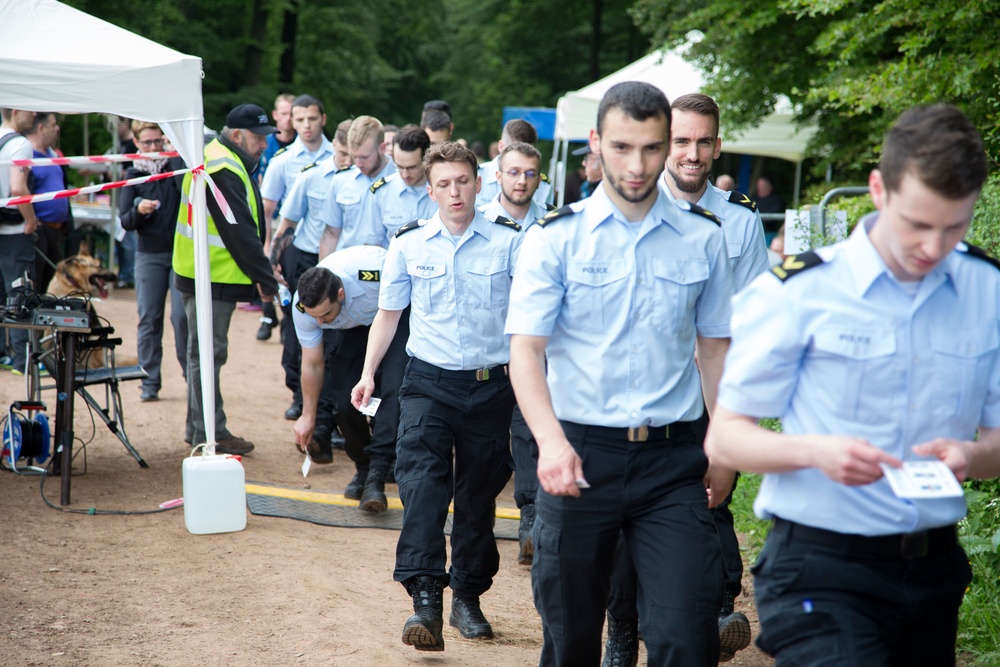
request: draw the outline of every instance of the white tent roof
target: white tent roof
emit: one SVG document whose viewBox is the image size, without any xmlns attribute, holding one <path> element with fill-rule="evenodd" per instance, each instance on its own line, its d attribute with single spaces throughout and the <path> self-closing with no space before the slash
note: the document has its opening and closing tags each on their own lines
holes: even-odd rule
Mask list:
<svg viewBox="0 0 1000 667">
<path fill-rule="evenodd" d="M 570 141 L 587 140 L 591 129 L 595 126 L 598 106 L 606 91 L 615 84 L 626 81 L 641 81 L 657 86 L 672 100 L 681 95 L 700 91 L 704 85 L 704 78 L 700 70 L 681 56 L 687 46 L 682 46 L 672 51 L 656 51 L 612 74 L 576 91 L 568 93 L 558 100 L 555 136 L 557 140 Z M 807 143 L 817 131 L 813 126 L 798 127 L 794 124 L 791 106 L 786 98 L 780 98 L 776 112 L 764 118 L 758 127 L 731 135 L 722 130 L 723 152 L 776 157 L 799 163 L 805 156 Z"/>
<path fill-rule="evenodd" d="M 0 106 L 18 109 L 63 112 L 103 112 L 160 123 L 171 141 L 190 166 L 203 162 L 203 113 L 201 89 L 201 59 L 180 53 L 53 0 L 0 0 L 0 25 L 4 29 L 0 41 Z"/>
<path fill-rule="evenodd" d="M 189 167 L 202 165 L 204 150 L 201 60 L 163 46 L 53 0 L 0 0 L 0 107 L 39 111 L 72 112 L 103 112 L 159 123 Z M 204 190 L 199 177 L 193 190 L 196 296 L 199 312 L 212 312 Z M 215 445 L 212 317 L 200 317 L 198 324 L 207 441 Z"/>
</svg>

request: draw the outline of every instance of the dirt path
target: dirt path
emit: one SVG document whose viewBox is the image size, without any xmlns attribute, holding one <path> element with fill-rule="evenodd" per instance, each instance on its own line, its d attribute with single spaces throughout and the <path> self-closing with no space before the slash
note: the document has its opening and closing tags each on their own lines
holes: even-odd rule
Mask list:
<svg viewBox="0 0 1000 667">
<path fill-rule="evenodd" d="M 500 541 L 502 569 L 482 605 L 498 634 L 496 642 L 476 643 L 464 639 L 447 627 L 445 653 L 421 654 L 399 642 L 400 629 L 409 613 L 409 600 L 402 588 L 391 580 L 396 532 L 385 530 L 324 527 L 292 520 L 249 516 L 247 531 L 223 535 L 193 536 L 185 530 L 182 511 L 140 516 L 93 516 L 60 513 L 46 507 L 40 496 L 38 478 L 0 473 L 0 504 L 5 522 L 0 548 L 0 616 L 3 620 L 0 665 L 112 666 L 267 665 L 537 665 L 542 629 L 531 601 L 529 569 L 516 565 L 516 542 Z M 123 385 L 127 431 L 151 468 L 142 470 L 100 422 L 93 441 L 75 461 L 71 508 L 147 510 L 182 494 L 181 463 L 188 450 L 183 441 L 185 387 L 173 354 L 168 323 L 163 368 L 164 385 L 159 403 L 140 404 L 138 382 Z M 291 423 L 281 419 L 291 397 L 283 385 L 277 334 L 267 343 L 256 342 L 257 314 L 236 311 L 230 335 L 230 360 L 223 370 L 222 385 L 231 431 L 254 441 L 258 448 L 244 461 L 247 479 L 341 493 L 354 468 L 339 451 L 332 466 L 314 466 L 307 481 L 300 475 L 301 458 L 290 443 Z M 99 307 L 125 340 L 123 355 L 134 356 L 136 315 L 133 293 L 126 290 Z M 0 407 L 23 395 L 23 380 L 0 372 Z M 753 647 L 738 654 L 730 665 L 762 667 L 772 662 Z M 86 408 L 78 400 L 75 435 L 87 441 L 94 428 Z M 45 496 L 58 506 L 58 479 L 46 482 Z M 739 602 L 756 629 L 756 619 L 743 596 Z M 511 484 L 499 504 L 513 507 Z M 51 391 L 44 399 L 55 408 Z"/>
</svg>

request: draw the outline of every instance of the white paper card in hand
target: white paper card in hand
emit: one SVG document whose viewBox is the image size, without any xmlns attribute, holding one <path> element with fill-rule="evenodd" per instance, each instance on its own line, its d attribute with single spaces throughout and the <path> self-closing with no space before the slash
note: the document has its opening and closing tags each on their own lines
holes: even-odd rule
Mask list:
<svg viewBox="0 0 1000 667">
<path fill-rule="evenodd" d="M 963 495 L 962 487 L 946 464 L 937 460 L 903 462 L 903 468 L 893 468 L 883 464 L 882 468 L 888 480 L 893 491 L 897 497 L 912 499 L 925 499 L 959 497 Z"/>
<path fill-rule="evenodd" d="M 302 464 L 301 470 L 303 475 L 303 477 L 307 477 L 311 467 L 311 459 L 307 453 Z"/>
<path fill-rule="evenodd" d="M 363 406 L 358 410 L 363 414 L 370 417 L 374 417 L 379 406 L 381 402 L 381 398 L 370 398 L 368 406 Z"/>
</svg>

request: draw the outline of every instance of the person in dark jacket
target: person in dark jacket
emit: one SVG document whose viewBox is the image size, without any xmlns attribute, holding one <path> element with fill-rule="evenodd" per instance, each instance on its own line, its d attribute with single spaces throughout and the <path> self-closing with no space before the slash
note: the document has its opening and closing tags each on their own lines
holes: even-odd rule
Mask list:
<svg viewBox="0 0 1000 667">
<path fill-rule="evenodd" d="M 143 402 L 156 401 L 161 387 L 162 338 L 164 327 L 165 305 L 168 289 L 171 296 L 171 322 L 173 326 L 176 356 L 186 377 L 187 322 L 180 293 L 173 284 L 172 255 L 175 230 L 180 203 L 180 176 L 123 187 L 121 195 L 119 211 L 122 227 L 137 234 L 137 249 L 135 261 L 136 295 L 139 320 L 137 350 L 139 363 L 148 374 L 142 382 L 140 398 Z M 144 153 L 164 151 L 164 135 L 158 124 L 142 121 L 132 121 L 132 129 L 136 141 Z M 125 180 L 180 169 L 182 164 L 178 158 L 164 159 L 136 160 L 126 172 Z"/>
<path fill-rule="evenodd" d="M 205 147 L 204 167 L 227 203 L 232 219 L 230 223 L 210 190 L 206 186 L 208 243 L 212 296 L 211 311 L 200 315 L 212 316 L 215 387 L 215 452 L 225 454 L 247 454 L 255 444 L 228 432 L 218 376 L 228 354 L 228 328 L 237 302 L 249 301 L 256 287 L 263 299 L 270 300 L 278 292 L 278 284 L 262 246 L 265 236 L 264 207 L 256 181 L 250 175 L 266 145 L 266 136 L 277 131 L 268 124 L 266 112 L 255 104 L 241 104 L 230 112 L 220 136 Z M 194 273 L 195 258 L 193 221 L 188 203 L 193 181 L 191 173 L 185 175 L 181 191 L 181 202 L 174 239 L 173 260 L 176 284 L 181 293 L 189 323 L 188 350 L 188 411 L 185 439 L 189 444 L 207 443 L 202 396 Z"/>
</svg>

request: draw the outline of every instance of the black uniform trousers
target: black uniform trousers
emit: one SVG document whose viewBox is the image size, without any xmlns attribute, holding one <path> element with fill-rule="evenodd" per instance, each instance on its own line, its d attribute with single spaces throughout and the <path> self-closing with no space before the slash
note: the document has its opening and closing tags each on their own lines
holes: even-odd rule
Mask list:
<svg viewBox="0 0 1000 667">
<path fill-rule="evenodd" d="M 717 614 L 722 602 L 724 575 L 719 543 L 702 480 L 708 464 L 693 422 L 671 423 L 668 437 L 659 429 L 652 429 L 646 442 L 628 442 L 625 430 L 562 422 L 564 432 L 582 460 L 584 476 L 590 485 L 578 498 L 550 495 L 540 488 L 537 496 L 532 583 L 535 605 L 542 619 L 544 642 L 540 664 L 579 667 L 596 666 L 601 662 L 603 626 L 614 554 L 619 534 L 624 532 L 638 576 L 638 603 L 641 628 L 651 666 L 675 665 L 679 667 L 716 666 L 719 653 Z"/>
<path fill-rule="evenodd" d="M 408 312 L 405 312 L 376 374 L 376 389 L 372 396 L 382 399 L 371 426 L 367 417 L 351 405 L 351 391 L 362 375 L 370 327 L 362 326 L 344 330 L 324 330 L 325 355 L 325 383 L 332 387 L 336 423 L 344 437 L 346 454 L 359 466 L 375 465 L 388 472 L 394 458 L 399 419 L 399 392 L 408 358 L 405 349 L 409 335 Z"/>
<path fill-rule="evenodd" d="M 293 306 L 290 302 L 287 306 L 282 306 L 283 318 L 280 324 L 283 343 L 281 364 L 285 372 L 285 384 L 293 393 L 295 402 L 301 404 L 301 346 L 295 334 L 291 310 Z M 289 245 L 282 255 L 280 262 L 282 273 L 288 285 L 289 290 L 293 295 L 297 287 L 297 281 L 305 271 L 317 265 L 318 261 L 318 254 L 303 251 L 293 245 Z"/>
<path fill-rule="evenodd" d="M 539 485 L 537 476 L 538 456 L 538 448 L 533 436 L 525 421 L 519 406 L 514 406 L 511 424 L 511 444 L 514 472 L 514 497 L 517 507 L 521 508 L 528 504 L 533 504 L 537 495 Z"/>
<path fill-rule="evenodd" d="M 971 577 L 971 566 L 955 535 L 954 527 L 930 531 L 925 555 L 904 558 L 901 537 L 862 538 L 802 527 L 778 519 L 754 567 L 756 604 L 762 628 L 756 644 L 775 659 L 777 667 L 863 665 L 867 667 L 942 666 L 956 665 L 955 650 L 959 607 Z"/>
<path fill-rule="evenodd" d="M 474 371 L 446 371 L 415 358 L 409 361 L 400 396 L 400 422 L 395 473 L 404 510 L 403 523 L 397 546 L 394 580 L 404 584 L 416 576 L 432 576 L 450 584 L 456 595 L 477 596 L 489 589 L 499 568 L 499 555 L 493 530 L 494 501 L 511 476 L 509 428 L 515 398 L 504 366 L 492 369 L 488 380 L 476 381 Z M 451 499 L 455 498 L 451 538 L 451 568 L 445 572 L 447 558 L 444 528 Z"/>
</svg>

